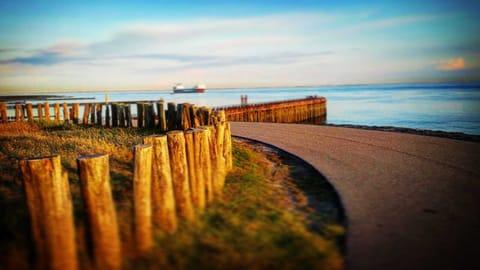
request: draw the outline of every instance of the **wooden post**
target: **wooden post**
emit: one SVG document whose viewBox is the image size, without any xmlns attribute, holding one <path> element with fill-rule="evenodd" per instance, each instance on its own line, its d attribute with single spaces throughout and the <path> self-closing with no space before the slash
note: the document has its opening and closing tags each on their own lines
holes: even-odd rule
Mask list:
<svg viewBox="0 0 480 270">
<path fill-rule="evenodd" d="M 225 171 L 225 166 L 226 164 L 224 156 L 224 144 L 225 126 L 225 122 L 217 122 L 215 129 L 215 147 L 217 152 L 215 161 L 216 163 L 216 178 L 214 178 L 214 192 L 218 195 L 222 194 L 223 187 L 224 185 L 226 172 Z"/>
<path fill-rule="evenodd" d="M 207 133 L 210 131 L 203 129 L 193 129 L 193 148 L 194 152 L 193 157 L 193 161 L 195 165 L 195 181 L 191 181 L 192 197 L 192 201 L 196 207 L 200 209 L 204 209 L 206 204 L 206 181 L 209 180 L 211 184 L 211 170 L 209 154 L 209 147 Z M 188 152 L 190 147 L 186 136 L 187 141 L 186 145 Z"/>
<path fill-rule="evenodd" d="M 92 103 L 90 106 L 90 122 L 93 126 L 96 122 L 96 103 Z"/>
<path fill-rule="evenodd" d="M 177 104 L 176 118 L 175 120 L 176 124 L 176 128 L 180 130 L 186 130 L 184 127 L 184 104 Z"/>
<path fill-rule="evenodd" d="M 184 103 L 183 106 L 183 130 L 187 130 L 188 129 L 192 126 L 191 123 L 190 114 L 190 110 L 191 104 L 187 103 Z"/>
<path fill-rule="evenodd" d="M 67 173 L 62 170 L 61 160 L 59 156 L 37 158 L 29 159 L 20 161 L 20 168 L 22 173 L 25 191 L 30 218 L 35 248 L 36 262 L 37 269 L 53 269 L 57 270 L 70 269 L 78 269 L 77 260 L 72 203 Z"/>
<path fill-rule="evenodd" d="M 119 122 L 119 127 L 123 127 L 127 126 L 125 124 L 125 105 L 123 103 L 119 103 L 117 107 L 117 111 Z"/>
<path fill-rule="evenodd" d="M 94 154 L 92 155 L 87 155 L 77 158 L 77 162 L 78 166 L 83 198 L 88 217 L 95 263 L 98 269 L 120 269 L 122 262 L 120 240 L 116 212 L 111 190 L 110 181 L 109 156 L 102 154 Z"/>
<path fill-rule="evenodd" d="M 26 105 L 27 117 L 29 122 L 33 122 L 33 107 L 31 103 L 27 103 Z"/>
<path fill-rule="evenodd" d="M 41 103 L 38 103 L 37 106 L 37 113 L 38 119 L 39 121 L 43 120 L 43 108 Z"/>
<path fill-rule="evenodd" d="M 100 126 L 102 126 L 103 119 L 102 114 L 102 105 L 101 103 L 97 103 L 96 106 L 96 124 Z"/>
<path fill-rule="evenodd" d="M 69 111 L 68 104 L 64 102 L 63 105 L 63 118 L 64 122 L 67 122 L 68 123 L 70 118 L 69 117 Z"/>
<path fill-rule="evenodd" d="M 0 102 L 0 111 L 2 122 L 2 123 L 6 123 L 8 122 L 7 111 L 7 106 L 6 102 L 2 102 L 1 104 Z"/>
<path fill-rule="evenodd" d="M 178 216 L 188 221 L 192 221 L 194 219 L 194 215 L 191 198 L 189 184 L 189 177 L 186 156 L 185 140 L 183 131 L 176 130 L 178 131 L 169 131 L 167 134 L 170 162 L 174 193 Z"/>
<path fill-rule="evenodd" d="M 50 110 L 49 103 L 47 102 L 44 103 L 45 119 L 46 121 L 50 121 Z"/>
<path fill-rule="evenodd" d="M 175 232 L 177 228 L 177 223 L 175 202 L 172 179 L 169 156 L 167 137 L 166 135 L 154 135 L 143 138 L 143 144 L 151 144 L 153 147 L 152 172 L 152 189 L 151 193 L 152 199 L 152 217 L 155 227 L 169 233 Z"/>
<path fill-rule="evenodd" d="M 167 121 L 165 113 L 165 109 L 164 102 L 163 100 L 159 100 L 157 103 L 157 113 L 159 118 L 158 125 L 160 132 L 162 132 L 163 133 L 167 131 Z"/>
<path fill-rule="evenodd" d="M 55 103 L 54 106 L 55 121 L 59 122 L 60 120 L 60 108 L 58 103 Z"/>
<path fill-rule="evenodd" d="M 144 114 L 145 116 L 144 109 L 144 104 L 142 103 L 137 103 L 137 127 L 139 128 L 143 128 L 144 126 Z"/>
<path fill-rule="evenodd" d="M 110 106 L 107 102 L 105 105 L 106 105 L 105 108 L 106 106 L 105 111 L 106 111 L 105 115 L 106 113 L 105 120 L 105 125 L 108 129 L 111 125 L 110 123 L 111 117 L 110 110 Z"/>
<path fill-rule="evenodd" d="M 140 255 L 144 254 L 153 246 L 152 229 L 152 216 L 151 193 L 152 151 L 152 145 L 141 144 L 134 147 L 134 158 L 133 193 L 134 209 L 135 239 L 137 251 Z"/>
<path fill-rule="evenodd" d="M 191 127 L 196 128 L 198 128 L 200 125 L 197 114 L 197 107 L 193 105 L 194 106 L 190 106 L 190 115 L 191 123 Z"/>
<path fill-rule="evenodd" d="M 168 106 L 167 117 L 167 122 L 168 130 L 175 130 L 176 128 L 176 114 L 175 103 L 171 102 L 170 102 L 166 105 Z"/>
<path fill-rule="evenodd" d="M 193 206 L 199 208 L 203 209 L 205 206 L 205 194 L 203 176 L 199 170 L 199 157 L 196 156 L 195 146 L 200 147 L 201 144 L 195 145 L 194 140 L 193 130 L 189 130 L 184 133 L 185 140 L 186 154 L 188 169 L 190 188 L 191 198 Z M 201 179 L 201 181 L 198 180 Z"/>
<path fill-rule="evenodd" d="M 124 108 L 125 113 L 126 123 L 127 127 L 132 127 L 133 125 L 131 112 L 130 105 L 128 104 L 126 104 Z"/>
<path fill-rule="evenodd" d="M 17 122 L 21 121 L 21 112 L 22 108 L 20 107 L 23 106 L 19 103 L 15 104 L 15 122 Z"/>
<path fill-rule="evenodd" d="M 79 105 L 78 103 L 74 103 L 73 106 L 73 122 L 76 124 L 80 123 L 79 122 Z"/>
<path fill-rule="evenodd" d="M 206 201 L 209 202 L 213 201 L 215 196 L 214 187 L 214 183 L 217 179 L 216 166 L 216 159 L 217 151 L 215 145 L 215 128 L 212 126 L 202 126 L 199 128 L 205 130 L 205 140 L 208 142 L 202 144 L 208 146 L 206 150 L 208 154 L 204 153 L 204 159 L 201 160 L 202 167 L 205 168 L 204 173 Z M 208 175 L 205 174 L 207 171 Z"/>
<path fill-rule="evenodd" d="M 144 111 L 145 127 L 149 129 L 153 129 L 155 126 L 155 114 L 153 108 L 153 104 L 149 103 L 144 103 Z"/>
<path fill-rule="evenodd" d="M 83 105 L 85 106 L 84 107 L 83 122 L 81 122 L 85 125 L 88 124 L 88 123 L 90 108 L 88 103 L 87 103 Z"/>
<path fill-rule="evenodd" d="M 114 103 L 116 104 L 111 104 L 112 116 L 112 127 L 117 127 L 118 125 L 118 104 Z"/>
<path fill-rule="evenodd" d="M 225 122 L 224 142 L 224 149 L 223 154 L 225 161 L 225 167 L 226 171 L 230 171 L 233 167 L 232 148 L 231 128 L 229 122 Z"/>
</svg>

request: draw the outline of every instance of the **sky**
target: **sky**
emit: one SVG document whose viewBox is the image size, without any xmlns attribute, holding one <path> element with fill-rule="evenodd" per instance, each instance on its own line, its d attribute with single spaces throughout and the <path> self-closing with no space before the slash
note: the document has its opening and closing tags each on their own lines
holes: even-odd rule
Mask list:
<svg viewBox="0 0 480 270">
<path fill-rule="evenodd" d="M 352 1 L 306 1 L 302 0 L 290 1 L 168 1 L 154 0 L 120 1 L 89 1 L 51 0 L 37 1 L 0 1 L 0 93 L 24 93 L 39 92 L 171 89 L 174 84 L 181 83 L 188 87 L 202 82 L 209 88 L 227 88 L 418 82 L 461 82 L 480 81 L 480 1 L 455 0 L 378 1 L 374 0 Z"/>
</svg>

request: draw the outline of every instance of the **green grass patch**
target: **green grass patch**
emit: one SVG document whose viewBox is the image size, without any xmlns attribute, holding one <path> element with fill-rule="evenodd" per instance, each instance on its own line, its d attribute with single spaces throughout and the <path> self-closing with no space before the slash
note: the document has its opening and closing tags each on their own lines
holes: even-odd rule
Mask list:
<svg viewBox="0 0 480 270">
<path fill-rule="evenodd" d="M 150 135 L 151 131 L 122 128 L 109 129 L 44 123 L 34 125 L 18 124 L 0 125 L 0 259 L 4 269 L 28 269 L 32 263 L 32 249 L 28 217 L 21 178 L 17 163 L 19 159 L 38 156 L 57 154 L 61 156 L 63 165 L 69 174 L 74 206 L 78 248 L 82 266 L 89 268 L 86 238 L 85 218 L 76 168 L 76 158 L 82 154 L 105 153 L 110 155 L 111 177 L 122 241 L 125 269 L 342 269 L 343 259 L 336 237 L 344 235 L 343 227 L 335 216 L 328 212 L 322 217 L 308 206 L 308 201 L 301 189 L 310 187 L 316 181 L 315 176 L 306 173 L 298 166 L 282 164 L 282 158 L 267 155 L 245 143 L 234 143 L 234 169 L 227 176 L 223 197 L 215 199 L 202 213 L 198 213 L 198 220 L 192 224 L 180 223 L 178 232 L 171 235 L 156 233 L 155 246 L 151 253 L 141 258 L 136 257 L 133 245 L 132 206 L 132 147 L 142 141 L 143 136 Z M 322 186 L 318 186 L 318 200 L 330 200 L 328 196 L 321 193 Z M 310 228 L 312 223 L 318 224 L 315 229 Z M 321 223 L 314 220 L 320 216 Z"/>
</svg>

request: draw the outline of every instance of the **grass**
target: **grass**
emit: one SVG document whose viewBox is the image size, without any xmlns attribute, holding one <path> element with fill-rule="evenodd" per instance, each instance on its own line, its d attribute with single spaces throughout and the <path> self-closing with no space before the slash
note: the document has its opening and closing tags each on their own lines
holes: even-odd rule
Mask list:
<svg viewBox="0 0 480 270">
<path fill-rule="evenodd" d="M 121 234 L 125 268 L 132 269 L 342 269 L 343 259 L 338 241 L 343 235 L 343 228 L 337 216 L 326 210 L 321 222 L 314 219 L 320 215 L 308 205 L 309 200 L 301 188 L 310 187 L 315 176 L 307 173 L 297 164 L 284 165 L 282 156 L 264 153 L 258 148 L 239 141 L 234 144 L 234 170 L 228 174 L 223 196 L 209 205 L 193 224 L 180 223 L 178 232 L 172 235 L 157 233 L 155 237 L 155 247 L 150 254 L 140 258 L 136 256 L 133 248 L 132 203 L 132 147 L 150 133 L 144 130 L 88 128 L 66 125 L 43 123 L 33 125 L 11 124 L 0 125 L 0 259 L 4 269 L 27 269 L 31 260 L 30 231 L 21 178 L 17 163 L 19 159 L 37 156 L 60 154 L 64 168 L 68 171 L 74 204 L 78 247 L 83 268 L 90 268 L 85 233 L 85 221 L 75 160 L 79 155 L 91 153 L 106 153 L 110 155 L 112 183 Z M 331 199 L 318 190 L 318 199 L 323 201 Z M 313 230 L 311 224 L 317 224 Z"/>
</svg>

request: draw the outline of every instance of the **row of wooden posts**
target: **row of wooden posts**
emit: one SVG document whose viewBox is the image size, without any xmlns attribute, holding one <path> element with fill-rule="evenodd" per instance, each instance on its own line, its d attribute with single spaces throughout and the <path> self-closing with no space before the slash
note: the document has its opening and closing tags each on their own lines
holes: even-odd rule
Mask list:
<svg viewBox="0 0 480 270">
<path fill-rule="evenodd" d="M 50 104 L 47 102 L 35 104 L 28 103 L 26 104 L 18 103 L 14 105 L 14 116 L 8 116 L 8 105 L 4 102 L 0 104 L 0 119 L 2 123 L 6 123 L 10 121 L 20 122 L 25 121 L 33 122 L 34 120 L 45 121 L 70 122 L 75 124 L 92 125 L 96 125 L 110 127 L 122 127 L 157 128 L 161 132 L 180 129 L 185 130 L 198 127 L 202 125 L 209 125 L 213 124 L 212 109 L 207 107 L 200 107 L 187 103 L 176 104 L 172 102 L 167 103 L 167 107 L 162 99 L 158 101 L 130 102 L 102 103 L 85 103 L 81 104 L 77 103 L 70 104 L 64 103 L 58 103 Z M 136 107 L 136 118 L 132 114 L 132 105 Z M 80 117 L 80 107 L 83 107 L 83 117 Z M 51 107 L 53 107 L 53 115 L 51 115 Z M 34 106 L 36 107 L 36 114 L 34 114 Z"/>
<path fill-rule="evenodd" d="M 300 99 L 276 102 L 265 103 L 246 105 L 220 107 L 216 110 L 224 110 L 228 121 L 253 122 L 264 122 L 287 123 L 297 123 L 320 117 L 326 116 L 326 99 L 323 97 L 318 97 L 314 96 Z"/>
<path fill-rule="evenodd" d="M 170 131 L 163 135 L 154 135 L 143 138 L 143 144 L 134 146 L 133 201 L 136 250 L 141 254 L 146 254 L 153 247 L 153 236 L 156 230 L 171 234 L 177 230 L 177 219 L 192 221 L 201 210 L 217 196 L 221 195 L 225 180 L 226 173 L 232 168 L 232 146 L 230 124 L 225 121 L 224 111 L 218 111 L 215 116 L 219 120 L 213 125 L 190 129 L 186 131 L 180 130 Z M 21 160 L 20 166 L 24 181 L 36 255 L 36 268 L 41 269 L 78 269 L 77 250 L 75 242 L 75 232 L 72 203 L 67 173 L 62 168 L 60 156 L 53 156 Z M 78 157 L 77 162 L 83 198 L 87 214 L 90 236 L 93 248 L 93 262 L 96 269 L 120 269 L 122 261 L 122 248 L 119 236 L 119 230 L 111 188 L 109 165 L 109 156 L 104 154 L 93 154 Z"/>
</svg>

